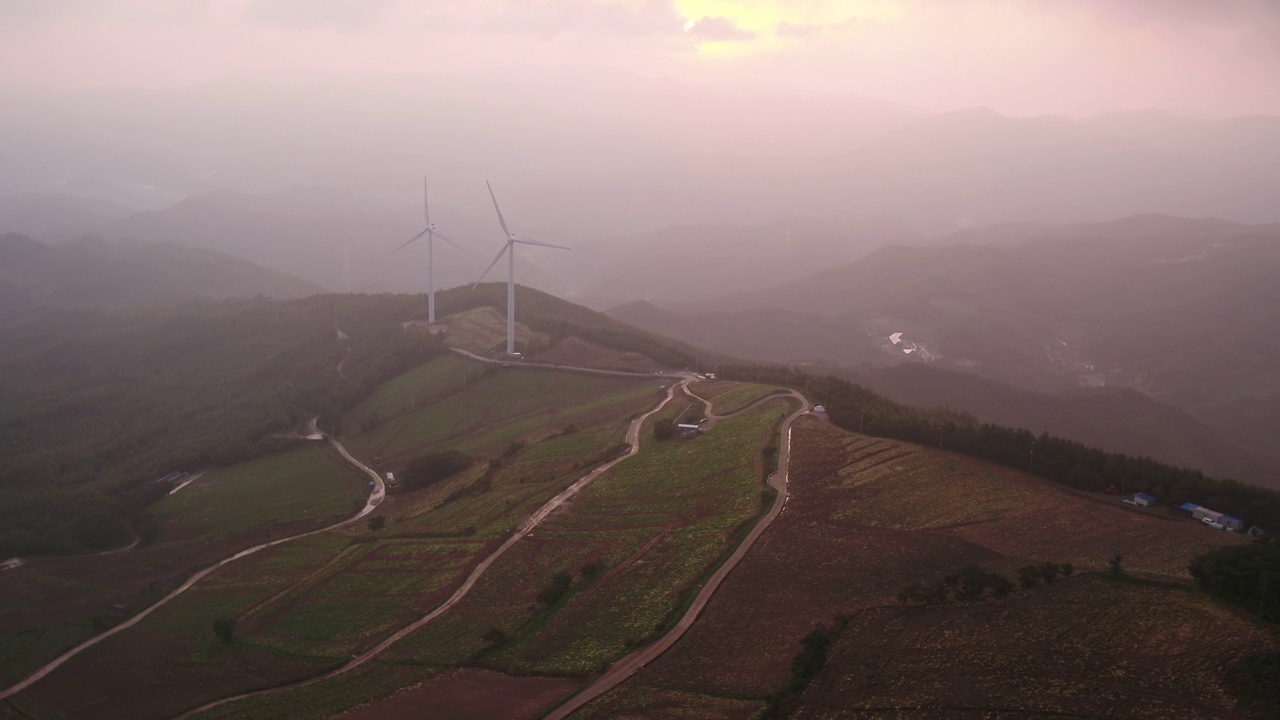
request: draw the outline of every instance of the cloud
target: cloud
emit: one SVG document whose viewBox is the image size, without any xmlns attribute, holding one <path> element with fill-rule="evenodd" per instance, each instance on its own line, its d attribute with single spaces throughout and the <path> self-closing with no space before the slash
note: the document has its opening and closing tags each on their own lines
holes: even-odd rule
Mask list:
<svg viewBox="0 0 1280 720">
<path fill-rule="evenodd" d="M 477 29 L 515 34 L 553 35 L 574 34 L 605 37 L 632 38 L 679 33 L 683 22 L 671 2 L 655 0 L 543 0 L 535 2 L 509 0 L 481 14 Z"/>
<path fill-rule="evenodd" d="M 821 36 L 825 30 L 824 26 L 814 24 L 788 23 L 784 22 L 777 25 L 775 29 L 775 33 L 780 36 L 801 39 L 809 39 Z"/>
<path fill-rule="evenodd" d="M 330 27 L 352 30 L 372 25 L 389 7 L 388 0 L 253 0 L 244 10 L 244 19 L 252 23 L 301 28 Z"/>
<path fill-rule="evenodd" d="M 716 42 L 725 42 L 748 41 L 756 37 L 755 33 L 741 29 L 729 18 L 707 16 L 693 22 L 686 32 L 691 36 L 701 41 Z"/>
</svg>

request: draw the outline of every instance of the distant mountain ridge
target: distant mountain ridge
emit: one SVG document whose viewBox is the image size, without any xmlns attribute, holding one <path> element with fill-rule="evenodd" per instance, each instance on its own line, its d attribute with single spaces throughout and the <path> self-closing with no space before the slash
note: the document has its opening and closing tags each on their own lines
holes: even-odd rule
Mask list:
<svg viewBox="0 0 1280 720">
<path fill-rule="evenodd" d="M 46 245 L 21 234 L 11 233 L 0 235 L 0 299 L 4 317 L 48 306 L 68 307 L 82 305 L 96 306 L 146 303 L 185 298 L 221 298 L 263 295 L 280 298 L 298 298 L 327 291 L 322 286 L 239 259 L 207 250 L 170 243 L 114 241 L 88 236 L 55 246 Z"/>
<path fill-rule="evenodd" d="M 9 196 L 0 197 L 0 233 L 16 233 L 52 242 L 58 242 L 90 232 L 101 225 L 123 219 L 134 212 L 129 208 L 104 200 L 49 193 L 28 192 Z"/>
<path fill-rule="evenodd" d="M 939 367 L 972 373 L 1029 391 L 1048 392 L 1101 384 L 1133 389 L 1193 415 L 1221 437 L 1280 461 L 1272 440 L 1280 430 L 1280 329 L 1280 227 L 1148 215 L 1099 224 L 1048 227 L 1023 225 L 965 232 L 951 240 L 1000 240 L 992 243 L 883 248 L 860 260 L 782 286 L 680 306 L 677 313 L 631 305 L 612 310 L 616 317 L 647 329 L 724 351 L 775 362 L 896 363 L 929 359 Z"/>
<path fill-rule="evenodd" d="M 1084 118 L 1007 116 L 988 107 L 933 114 L 883 103 L 782 92 L 761 106 L 759 89 L 721 93 L 683 83 L 599 70 L 588 75 L 571 101 L 558 100 L 550 77 L 511 78 L 333 77 L 305 87 L 261 78 L 230 78 L 189 88 L 85 93 L 0 89 L 0 101 L 25 110 L 0 119 L 0 192 L 61 192 L 110 200 L 132 207 L 161 209 L 187 197 L 220 189 L 268 194 L 293 185 L 333 185 L 396 204 L 413 196 L 418 175 L 430 171 L 443 203 L 482 208 L 482 178 L 497 173 L 514 215 L 561 238 L 640 234 L 673 224 L 767 224 L 786 217 L 816 217 L 848 222 L 884 215 L 899 217 L 925 235 L 1023 220 L 1073 223 L 1147 212 L 1224 217 L 1246 222 L 1280 222 L 1280 117 L 1197 118 L 1156 111 L 1117 113 Z"/>
</svg>

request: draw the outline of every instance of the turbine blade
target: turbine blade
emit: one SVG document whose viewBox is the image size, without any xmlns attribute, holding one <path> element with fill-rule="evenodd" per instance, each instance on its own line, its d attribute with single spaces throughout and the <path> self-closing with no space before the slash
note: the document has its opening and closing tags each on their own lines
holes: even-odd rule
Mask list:
<svg viewBox="0 0 1280 720">
<path fill-rule="evenodd" d="M 499 252 L 491 263 L 477 280 L 473 283 L 472 288 L 473 289 L 482 281 L 489 271 L 499 262 L 503 255 L 511 247 L 509 242 L 503 245 Z"/>
<path fill-rule="evenodd" d="M 424 212 L 427 225 L 430 226 L 430 222 L 427 186 L 427 178 L 424 174 Z"/>
<path fill-rule="evenodd" d="M 470 253 L 454 241 L 437 230 L 433 232 L 434 236 L 440 238 L 465 254 L 471 255 Z"/>
<path fill-rule="evenodd" d="M 408 245 L 420 238 L 428 232 L 429 228 L 423 230 L 409 240 L 392 250 L 390 254 L 394 254 Z"/>
<path fill-rule="evenodd" d="M 511 233 L 508 228 L 497 202 L 491 186 L 488 180 L 486 178 L 486 186 L 487 186 L 496 210 L 500 224 L 507 238 L 511 238 Z"/>
<path fill-rule="evenodd" d="M 515 242 L 533 245 L 567 250 L 571 250 L 572 248 L 534 240 L 527 238 L 519 238 L 513 241 Z"/>
</svg>

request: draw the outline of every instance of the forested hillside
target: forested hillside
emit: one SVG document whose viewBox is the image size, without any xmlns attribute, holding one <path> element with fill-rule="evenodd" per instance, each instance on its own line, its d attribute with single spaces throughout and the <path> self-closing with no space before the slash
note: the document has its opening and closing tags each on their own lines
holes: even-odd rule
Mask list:
<svg viewBox="0 0 1280 720">
<path fill-rule="evenodd" d="M 297 301 L 267 300 L 187 301 L 171 306 L 113 310 L 75 309 L 42 311 L 5 324 L 0 333 L 0 555 L 96 550 L 128 540 L 127 522 L 141 521 L 143 508 L 165 490 L 146 481 L 174 470 L 188 471 L 238 461 L 276 449 L 289 441 L 278 437 L 300 428 L 314 415 L 333 425 L 340 414 L 390 377 L 445 350 L 432 336 L 404 331 L 399 321 L 420 311 L 422 297 L 317 296 Z"/>
</svg>

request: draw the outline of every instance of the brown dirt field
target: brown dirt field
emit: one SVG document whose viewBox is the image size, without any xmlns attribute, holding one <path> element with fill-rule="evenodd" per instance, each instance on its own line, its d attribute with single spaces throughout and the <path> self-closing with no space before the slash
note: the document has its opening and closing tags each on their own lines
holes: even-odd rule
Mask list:
<svg viewBox="0 0 1280 720">
<path fill-rule="evenodd" d="M 540 362 L 598 369 L 637 372 L 649 372 L 670 369 L 639 353 L 616 350 L 598 345 L 574 336 L 569 336 L 550 349 L 539 353 L 536 359 Z"/>
<path fill-rule="evenodd" d="M 1189 592 L 1110 581 L 1095 574 L 1061 580 L 1052 586 L 977 605 L 910 608 L 877 608 L 859 614 L 841 635 L 825 667 L 811 685 L 796 720 L 839 718 L 957 717 L 965 708 L 1002 710 L 1022 717 L 1069 716 L 1143 718 L 1243 718 L 1222 683 L 1231 666 L 1249 653 L 1264 651 L 1275 645 L 1267 631 Z"/>
<path fill-rule="evenodd" d="M 334 720 L 395 720 L 402 718 L 417 720 L 525 720 L 536 716 L 539 711 L 575 690 L 580 685 L 577 681 L 561 678 L 528 676 L 515 677 L 481 669 L 465 668 L 447 673 L 385 698 L 334 716 Z"/>
<path fill-rule="evenodd" d="M 790 496 L 787 507 L 709 603 L 706 611 L 681 642 L 621 687 L 616 706 L 647 711 L 641 697 L 665 691 L 759 699 L 786 684 L 800 640 L 817 622 L 829 622 L 834 615 L 879 607 L 898 609 L 895 595 L 911 582 L 930 581 L 970 563 L 1013 575 L 1013 569 L 1034 559 L 1076 563 L 1077 568 L 1103 567 L 1110 554 L 1124 554 L 1126 567 L 1156 572 L 1171 566 L 1177 573 L 1191 557 L 1217 545 L 1240 541 L 1223 533 L 1212 533 L 1188 521 L 1170 520 L 1126 510 L 999 467 L 909 444 L 858 436 L 813 419 L 803 419 L 794 425 Z M 1128 604 L 1134 622 L 1141 617 L 1138 606 Z M 855 717 L 844 712 L 811 717 Z M 1221 680 L 1220 667 L 1206 674 Z"/>
<path fill-rule="evenodd" d="M 761 701 L 716 697 L 665 690 L 652 690 L 642 695 L 629 695 L 627 704 L 618 701 L 623 697 L 615 690 L 573 716 L 575 720 L 581 716 L 581 720 L 750 720 L 758 715 L 763 705 Z"/>
</svg>

